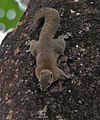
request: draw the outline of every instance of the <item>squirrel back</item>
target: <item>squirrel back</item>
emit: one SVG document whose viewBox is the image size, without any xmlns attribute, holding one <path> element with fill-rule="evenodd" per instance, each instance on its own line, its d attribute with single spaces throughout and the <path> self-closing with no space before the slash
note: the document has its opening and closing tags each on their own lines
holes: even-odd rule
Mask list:
<svg viewBox="0 0 100 120">
<path fill-rule="evenodd" d="M 56 9 L 52 8 L 48 8 L 46 7 L 44 8 L 43 8 L 37 11 L 34 17 L 34 21 L 31 27 L 33 30 L 37 28 L 41 22 L 41 19 L 44 18 L 44 23 L 42 29 L 40 33 L 39 40 L 44 40 L 53 39 L 54 36 L 59 26 L 60 22 L 60 18 L 59 13 Z"/>
</svg>

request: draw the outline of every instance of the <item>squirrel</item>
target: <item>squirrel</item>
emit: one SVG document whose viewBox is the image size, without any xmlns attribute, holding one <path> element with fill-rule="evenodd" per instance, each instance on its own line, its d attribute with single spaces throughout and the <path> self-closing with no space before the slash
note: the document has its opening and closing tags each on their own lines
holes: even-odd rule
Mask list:
<svg viewBox="0 0 100 120">
<path fill-rule="evenodd" d="M 34 21 L 31 28 L 35 30 L 38 26 L 40 24 L 41 18 L 44 18 L 44 23 L 41 31 L 39 36 L 39 40 L 38 41 L 34 40 L 28 41 L 27 40 L 26 45 L 30 46 L 29 50 L 25 51 L 27 52 L 31 52 L 31 53 L 36 59 L 36 67 L 35 71 L 37 79 L 39 80 L 40 84 L 41 91 L 45 91 L 53 82 L 58 80 L 61 76 L 63 76 L 67 79 L 71 78 L 73 76 L 69 75 L 71 74 L 67 75 L 59 68 L 58 68 L 57 64 L 57 60 L 60 55 L 63 54 L 64 50 L 65 50 L 66 44 L 64 40 L 64 36 L 60 35 L 57 39 L 53 39 L 56 32 L 60 24 L 60 18 L 59 13 L 56 9 L 47 7 L 43 8 L 41 8 L 41 9 L 37 11 L 34 17 Z"/>
</svg>

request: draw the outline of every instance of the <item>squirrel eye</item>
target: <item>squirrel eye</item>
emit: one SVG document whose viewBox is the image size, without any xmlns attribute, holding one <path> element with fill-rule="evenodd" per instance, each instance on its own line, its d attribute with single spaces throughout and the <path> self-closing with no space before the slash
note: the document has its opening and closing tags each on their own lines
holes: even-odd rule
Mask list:
<svg viewBox="0 0 100 120">
<path fill-rule="evenodd" d="M 52 84 L 49 82 L 48 85 L 49 86 Z"/>
<path fill-rule="evenodd" d="M 51 79 L 53 79 L 53 76 L 51 72 L 50 76 L 51 74 Z"/>
</svg>

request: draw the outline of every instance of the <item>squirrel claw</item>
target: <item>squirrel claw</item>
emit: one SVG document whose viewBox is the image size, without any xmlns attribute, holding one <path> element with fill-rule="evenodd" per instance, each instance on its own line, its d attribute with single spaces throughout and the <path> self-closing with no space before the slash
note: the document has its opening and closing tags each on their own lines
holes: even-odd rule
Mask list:
<svg viewBox="0 0 100 120">
<path fill-rule="evenodd" d="M 32 52 L 30 50 L 26 50 L 26 52 Z"/>
<path fill-rule="evenodd" d="M 29 40 L 25 42 L 25 45 L 29 46 L 31 41 Z"/>
</svg>

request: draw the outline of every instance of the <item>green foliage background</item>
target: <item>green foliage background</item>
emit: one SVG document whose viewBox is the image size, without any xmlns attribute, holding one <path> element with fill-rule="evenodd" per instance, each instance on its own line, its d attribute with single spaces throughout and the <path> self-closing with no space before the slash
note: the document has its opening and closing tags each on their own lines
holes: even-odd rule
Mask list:
<svg viewBox="0 0 100 120">
<path fill-rule="evenodd" d="M 21 9 L 18 4 L 15 0 L 0 0 L 0 9 L 3 9 L 5 11 L 5 15 L 1 18 L 0 19 L 0 23 L 3 23 L 5 26 L 5 30 L 3 31 L 6 31 L 11 28 L 14 28 L 17 24 L 23 14 L 24 10 Z M 15 19 L 11 20 L 9 20 L 6 16 L 6 15 L 9 10 L 14 10 L 16 12 L 16 16 Z"/>
</svg>

